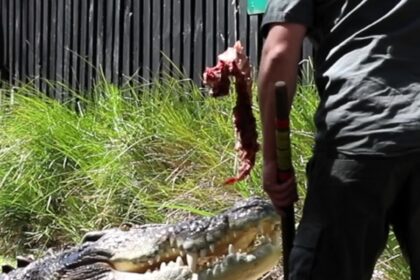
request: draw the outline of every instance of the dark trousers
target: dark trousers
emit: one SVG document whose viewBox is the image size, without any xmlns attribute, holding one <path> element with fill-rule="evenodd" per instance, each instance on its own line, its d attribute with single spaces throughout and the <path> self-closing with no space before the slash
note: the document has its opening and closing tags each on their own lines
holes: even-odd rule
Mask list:
<svg viewBox="0 0 420 280">
<path fill-rule="evenodd" d="M 328 156 L 324 154 L 316 154 L 307 165 L 308 189 L 301 222 L 298 228 L 290 259 L 290 280 L 367 280 L 371 278 L 376 261 L 385 247 L 391 225 L 402 248 L 403 253 L 411 267 L 411 275 L 413 280 L 420 280 L 420 155 L 389 158 L 333 156 Z"/>
</svg>

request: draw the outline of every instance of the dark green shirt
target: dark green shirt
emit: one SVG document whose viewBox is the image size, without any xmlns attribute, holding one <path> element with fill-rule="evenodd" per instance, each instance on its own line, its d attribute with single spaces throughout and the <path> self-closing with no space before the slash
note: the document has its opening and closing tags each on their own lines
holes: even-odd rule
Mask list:
<svg viewBox="0 0 420 280">
<path fill-rule="evenodd" d="M 271 0 L 263 20 L 262 29 L 266 33 L 269 23 L 284 22 L 302 23 L 308 27 L 310 37 L 316 46 L 315 69 L 316 82 L 320 95 L 320 103 L 315 119 L 317 128 L 316 149 L 343 153 L 353 155 L 377 155 L 392 156 L 415 152 L 420 152 L 420 0 Z"/>
</svg>

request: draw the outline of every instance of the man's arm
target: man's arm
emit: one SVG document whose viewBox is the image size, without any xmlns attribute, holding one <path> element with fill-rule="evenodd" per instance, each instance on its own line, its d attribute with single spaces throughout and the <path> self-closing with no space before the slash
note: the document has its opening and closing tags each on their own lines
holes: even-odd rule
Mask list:
<svg viewBox="0 0 420 280">
<path fill-rule="evenodd" d="M 298 64 L 301 57 L 301 51 L 302 43 L 306 33 L 306 28 L 303 24 L 285 23 L 283 24 L 273 24 L 269 30 L 266 40 L 263 47 L 258 79 L 258 86 L 262 124 L 263 146 L 263 185 L 270 197 L 274 200 L 270 194 L 270 190 L 283 191 L 285 197 L 278 200 L 278 193 L 274 202 L 276 208 L 281 208 L 289 205 L 297 199 L 296 189 L 289 190 L 286 185 L 282 186 L 277 186 L 277 179 L 276 175 L 277 169 L 276 158 L 275 119 L 275 106 L 274 85 L 276 81 L 282 81 L 286 82 L 288 88 L 289 104 L 289 111 L 292 102 L 296 87 Z"/>
</svg>

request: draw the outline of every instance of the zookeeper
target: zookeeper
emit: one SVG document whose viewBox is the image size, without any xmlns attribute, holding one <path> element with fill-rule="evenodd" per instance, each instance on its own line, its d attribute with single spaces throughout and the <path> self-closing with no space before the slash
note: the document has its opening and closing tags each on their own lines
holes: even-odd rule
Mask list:
<svg viewBox="0 0 420 280">
<path fill-rule="evenodd" d="M 315 46 L 314 64 L 316 85 L 319 92 L 320 102 L 314 119 L 317 129 L 313 156 L 307 165 L 308 188 L 304 204 L 303 216 L 298 228 L 290 258 L 290 280 L 364 280 L 371 279 L 376 261 L 384 249 L 390 228 L 394 230 L 404 255 L 410 266 L 412 279 L 420 280 L 420 0 L 270 0 L 263 20 L 262 30 L 265 37 L 258 79 L 260 104 L 263 126 L 263 186 L 279 211 L 297 199 L 296 190 L 287 185 L 276 185 L 276 175 L 274 122 L 274 83 L 279 80 L 285 81 L 289 89 L 290 104 L 295 92 L 302 42 L 305 36 L 309 36 Z M 282 198 L 273 195 L 277 190 L 284 194 Z"/>
</svg>

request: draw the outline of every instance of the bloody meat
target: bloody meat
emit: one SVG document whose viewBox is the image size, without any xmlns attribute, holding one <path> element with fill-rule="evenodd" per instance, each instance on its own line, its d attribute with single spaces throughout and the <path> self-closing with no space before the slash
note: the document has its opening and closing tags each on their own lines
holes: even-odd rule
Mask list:
<svg viewBox="0 0 420 280">
<path fill-rule="evenodd" d="M 226 180 L 224 184 L 233 184 L 247 177 L 255 164 L 256 154 L 259 149 L 259 145 L 257 139 L 256 121 L 252 111 L 252 84 L 251 69 L 249 61 L 240 42 L 236 42 L 233 47 L 228 48 L 226 51 L 219 55 L 217 64 L 213 67 L 206 69 L 203 75 L 205 85 L 209 87 L 211 96 L 216 97 L 224 96 L 229 94 L 231 80 L 231 76 L 235 78 L 235 88 L 237 95 L 235 107 L 233 109 L 233 118 L 236 136 L 235 150 L 236 150 L 240 160 L 240 165 L 236 176 Z"/>
</svg>

